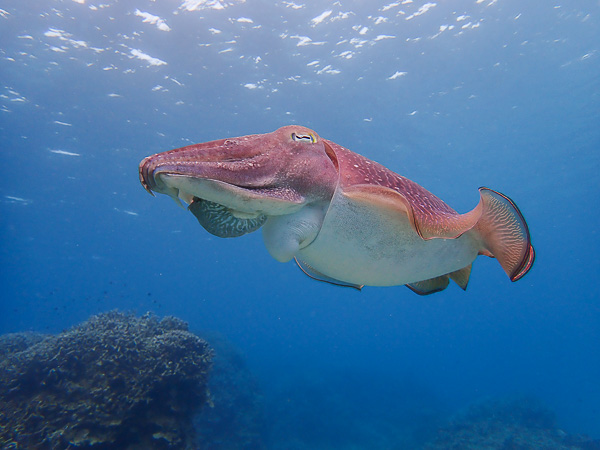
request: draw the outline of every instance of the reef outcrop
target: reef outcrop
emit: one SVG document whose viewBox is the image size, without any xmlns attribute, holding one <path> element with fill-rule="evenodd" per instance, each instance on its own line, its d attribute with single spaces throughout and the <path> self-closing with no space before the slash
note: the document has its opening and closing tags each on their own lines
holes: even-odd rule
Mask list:
<svg viewBox="0 0 600 450">
<path fill-rule="evenodd" d="M 532 397 L 517 397 L 506 399 L 489 399 L 473 405 L 464 412 L 456 415 L 447 425 L 439 430 L 436 439 L 431 443 L 425 446 L 425 450 L 458 449 L 465 450 L 474 449 L 521 450 L 534 450 L 538 449 L 557 450 L 589 450 L 600 449 L 600 442 L 592 440 L 584 436 L 570 435 L 558 428 L 554 413 L 548 409 L 538 400 Z"/>
<path fill-rule="evenodd" d="M 213 353 L 206 341 L 189 332 L 187 324 L 173 317 L 166 317 L 161 320 L 150 314 L 138 318 L 129 314 L 112 312 L 92 317 L 82 324 L 54 336 L 8 335 L 1 340 L 3 355 L 0 365 L 0 448 L 29 449 L 89 448 L 98 449 L 178 449 L 193 448 L 195 440 L 193 421 L 195 415 L 208 400 L 207 382 Z"/>
<path fill-rule="evenodd" d="M 265 416 L 263 398 L 257 381 L 247 365 L 243 355 L 234 345 L 219 334 L 211 333 L 201 333 L 201 336 L 209 342 L 215 353 L 209 383 L 212 405 L 202 409 L 196 419 L 195 423 L 198 434 L 197 448 L 204 450 L 221 450 L 225 449 L 262 450 L 267 448 L 263 441 L 266 430 Z"/>
</svg>

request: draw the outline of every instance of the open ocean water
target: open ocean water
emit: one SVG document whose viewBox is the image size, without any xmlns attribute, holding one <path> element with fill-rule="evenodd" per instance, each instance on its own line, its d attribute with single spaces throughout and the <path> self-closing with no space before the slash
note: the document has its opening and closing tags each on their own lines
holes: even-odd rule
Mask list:
<svg viewBox="0 0 600 450">
<path fill-rule="evenodd" d="M 268 448 L 412 448 L 429 441 L 447 418 L 487 399 L 534 396 L 556 415 L 557 432 L 600 439 L 600 238 L 600 2 L 593 0 L 316 1 L 216 0 L 0 0 L 0 331 L 57 333 L 102 312 L 114 310 L 173 315 L 187 321 L 192 331 L 217 335 L 235 349 L 256 384 L 261 401 L 261 443 Z M 495 259 L 477 258 L 466 293 L 454 285 L 440 293 L 421 298 L 404 287 L 366 287 L 362 292 L 312 281 L 292 263 L 280 264 L 268 255 L 259 232 L 235 239 L 219 239 L 204 231 L 193 216 L 162 195 L 152 199 L 138 182 L 138 164 L 145 156 L 198 142 L 271 131 L 288 124 L 300 124 L 417 182 L 463 213 L 473 208 L 479 200 L 477 188 L 484 185 L 511 196 L 526 217 L 538 257 L 529 275 L 512 284 Z"/>
</svg>

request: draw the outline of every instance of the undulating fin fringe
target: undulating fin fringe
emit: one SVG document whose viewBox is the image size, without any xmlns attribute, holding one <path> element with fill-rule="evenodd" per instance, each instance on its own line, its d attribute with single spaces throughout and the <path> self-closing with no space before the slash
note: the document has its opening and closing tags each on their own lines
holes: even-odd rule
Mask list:
<svg viewBox="0 0 600 450">
<path fill-rule="evenodd" d="M 414 292 L 420 295 L 427 295 L 442 291 L 448 286 L 449 282 L 449 275 L 444 275 L 426 280 L 421 281 L 408 284 L 405 285 Z"/>
<path fill-rule="evenodd" d="M 529 229 L 523 216 L 518 208 L 510 198 L 498 192 L 482 186 L 479 190 L 481 197 L 480 205 L 482 209 L 481 216 L 474 227 L 483 238 L 484 249 L 479 253 L 495 257 L 499 262 L 512 281 L 516 281 L 524 276 L 531 268 L 535 259 L 535 252 L 530 239 Z"/>
<path fill-rule="evenodd" d="M 296 257 L 293 258 L 302 272 L 311 278 L 316 280 L 343 287 L 350 287 L 360 291 L 365 285 L 361 285 L 350 283 L 333 278 L 323 274 L 315 269 L 307 263 L 303 261 Z"/>
<path fill-rule="evenodd" d="M 466 290 L 469 280 L 472 267 L 472 264 L 469 265 L 461 269 L 448 274 L 451 279 L 464 290 Z"/>
</svg>

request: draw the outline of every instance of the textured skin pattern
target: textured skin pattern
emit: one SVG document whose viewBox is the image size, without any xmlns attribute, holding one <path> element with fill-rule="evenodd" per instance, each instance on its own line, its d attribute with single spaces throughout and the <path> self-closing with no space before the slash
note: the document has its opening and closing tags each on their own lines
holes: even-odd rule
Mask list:
<svg viewBox="0 0 600 450">
<path fill-rule="evenodd" d="M 226 238 L 237 237 L 250 233 L 258 229 L 264 224 L 267 219 L 266 215 L 259 215 L 258 217 L 250 219 L 241 219 L 234 216 L 229 209 L 217 203 L 195 198 L 188 208 L 194 215 L 202 226 L 210 233 L 218 237 Z"/>
<path fill-rule="evenodd" d="M 535 252 L 530 240 L 529 230 L 524 218 L 516 205 L 507 197 L 500 193 L 486 188 L 481 188 L 480 190 L 485 213 L 477 224 L 477 229 L 486 239 L 487 248 L 500 262 L 512 281 L 516 281 L 525 275 L 530 269 L 535 259 Z"/>
<path fill-rule="evenodd" d="M 340 188 L 345 189 L 359 185 L 379 186 L 394 190 L 403 197 L 410 207 L 414 222 L 413 225 L 420 236 L 426 239 L 433 238 L 456 238 L 474 226 L 479 217 L 480 211 L 474 211 L 470 214 L 461 215 L 436 196 L 416 183 L 388 169 L 382 165 L 366 158 L 330 141 L 326 141 L 335 153 L 338 161 L 340 176 Z"/>
<path fill-rule="evenodd" d="M 420 220 L 430 216 L 432 221 L 435 214 L 450 217 L 459 215 L 455 211 L 440 199 L 416 183 L 402 176 L 397 174 L 380 164 L 370 160 L 341 146 L 330 141 L 326 141 L 334 150 L 338 160 L 340 175 L 340 184 L 342 188 L 355 185 L 366 184 L 381 186 L 393 189 L 404 196 L 409 201 L 415 212 L 419 214 Z"/>
</svg>

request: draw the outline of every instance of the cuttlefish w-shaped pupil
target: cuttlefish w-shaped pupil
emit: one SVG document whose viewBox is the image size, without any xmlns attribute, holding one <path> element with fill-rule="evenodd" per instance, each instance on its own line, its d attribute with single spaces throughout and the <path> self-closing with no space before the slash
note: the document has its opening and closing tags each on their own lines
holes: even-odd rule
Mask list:
<svg viewBox="0 0 600 450">
<path fill-rule="evenodd" d="M 195 197 L 188 208 L 197 219 L 200 224 L 210 233 L 218 237 L 224 238 L 239 237 L 257 230 L 264 224 L 267 219 L 266 215 L 259 215 L 253 218 L 243 218 L 237 217 L 233 214 L 232 210 L 220 204 Z"/>
<path fill-rule="evenodd" d="M 291 136 L 293 141 L 299 141 L 314 142 L 314 139 L 312 135 L 302 135 L 294 133 L 293 132 Z"/>
</svg>

